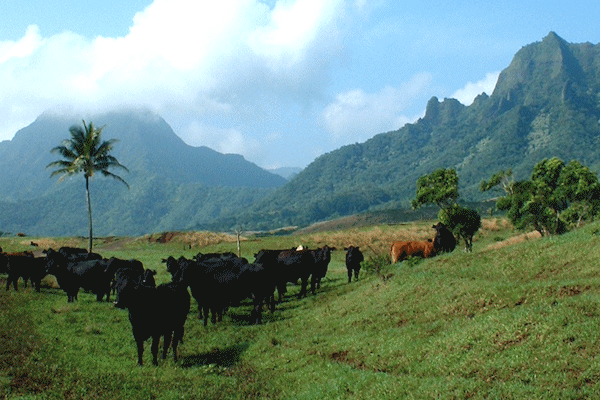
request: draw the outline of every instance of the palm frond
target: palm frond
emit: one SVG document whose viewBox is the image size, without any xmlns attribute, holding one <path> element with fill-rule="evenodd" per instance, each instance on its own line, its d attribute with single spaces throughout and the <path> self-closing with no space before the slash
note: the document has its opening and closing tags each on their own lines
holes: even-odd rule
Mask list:
<svg viewBox="0 0 600 400">
<path fill-rule="evenodd" d="M 59 154 L 63 159 L 48 164 L 47 168 L 58 168 L 52 172 L 51 177 L 58 175 L 71 175 L 76 173 L 83 172 L 86 178 L 91 178 L 97 171 L 106 176 L 114 178 L 129 186 L 122 178 L 108 171 L 111 168 L 117 168 L 129 171 L 115 157 L 109 154 L 118 140 L 112 139 L 105 141 L 101 141 L 101 136 L 104 126 L 96 128 L 92 122 L 88 123 L 82 119 L 82 126 L 76 125 L 70 127 L 69 132 L 72 138 L 63 140 L 61 145 L 52 149 L 51 152 Z"/>
<path fill-rule="evenodd" d="M 124 184 L 125 184 L 128 189 L 130 188 L 128 184 L 124 179 L 117 175 L 107 170 L 100 170 L 100 172 L 103 176 L 108 177 L 115 179 L 120 182 Z"/>
</svg>

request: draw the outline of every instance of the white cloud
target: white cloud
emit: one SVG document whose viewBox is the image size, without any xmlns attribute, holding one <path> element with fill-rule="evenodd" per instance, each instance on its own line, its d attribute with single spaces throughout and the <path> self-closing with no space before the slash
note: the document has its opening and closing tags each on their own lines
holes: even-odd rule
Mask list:
<svg viewBox="0 0 600 400">
<path fill-rule="evenodd" d="M 34 25 L 30 25 L 27 29 L 25 36 L 17 42 L 11 41 L 0 42 L 0 64 L 4 64 L 9 60 L 15 58 L 23 58 L 30 55 L 44 43 L 39 33 L 39 29 Z"/>
<path fill-rule="evenodd" d="M 192 145 L 199 146 L 206 146 L 212 149 L 225 154 L 240 154 L 246 157 L 246 158 L 260 150 L 260 142 L 251 138 L 246 138 L 239 130 L 232 128 L 219 128 L 204 124 L 195 120 L 185 126 L 181 134 L 182 138 Z"/>
<path fill-rule="evenodd" d="M 398 88 L 388 86 L 375 93 L 366 93 L 361 89 L 354 89 L 338 95 L 335 102 L 328 105 L 325 109 L 323 115 L 328 130 L 336 137 L 342 137 L 357 140 L 364 140 L 377 133 L 398 129 L 408 122 L 414 121 L 417 117 L 404 115 L 404 111 L 411 105 L 415 98 L 422 94 L 431 82 L 431 78 L 429 74 L 422 73 L 414 76 L 410 81 L 405 83 Z"/>
<path fill-rule="evenodd" d="M 459 100 L 462 104 L 466 105 L 470 105 L 474 101 L 475 97 L 483 93 L 484 92 L 489 95 L 493 92 L 499 76 L 500 72 L 493 72 L 491 73 L 487 73 L 484 79 L 474 83 L 473 82 L 469 82 L 462 88 L 456 91 L 451 97 Z"/>
<path fill-rule="evenodd" d="M 258 0 L 224 0 L 216 2 L 199 2 L 192 0 L 156 0 L 135 16 L 128 34 L 117 38 L 98 37 L 90 39 L 68 32 L 43 39 L 35 26 L 29 27 L 23 38 L 15 42 L 0 42 L 0 139 L 8 139 L 15 133 L 14 126 L 24 126 L 47 109 L 62 106 L 93 112 L 121 106 L 149 107 L 159 112 L 176 110 L 178 115 L 196 119 L 208 112 L 212 117 L 219 115 L 229 126 L 224 129 L 236 130 L 243 116 L 260 117 L 252 106 L 270 99 L 274 108 L 279 99 L 307 104 L 322 98 L 331 67 L 331 58 L 335 57 L 340 46 L 336 36 L 338 20 L 343 13 L 344 0 L 281 0 L 270 6 Z M 230 137 L 229 149 L 248 144 Z"/>
</svg>

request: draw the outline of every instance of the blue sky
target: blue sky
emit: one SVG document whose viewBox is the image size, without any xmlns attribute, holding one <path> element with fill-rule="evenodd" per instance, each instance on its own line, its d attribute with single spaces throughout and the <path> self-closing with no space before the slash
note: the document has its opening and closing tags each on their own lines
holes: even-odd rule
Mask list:
<svg viewBox="0 0 600 400">
<path fill-rule="evenodd" d="M 571 43 L 600 43 L 600 1 L 488 1 L 284 0 L 237 0 L 203 1 L 179 0 L 77 1 L 0 0 L 0 140 L 7 140 L 45 111 L 72 114 L 81 119 L 93 113 L 125 107 L 146 107 L 158 112 L 189 145 L 204 145 L 224 153 L 237 153 L 263 167 L 306 166 L 320 155 L 350 143 L 363 142 L 378 133 L 394 130 L 421 117 L 430 97 L 455 97 L 467 105 L 480 92 L 492 93 L 498 75 L 522 46 L 541 40 L 552 30 Z"/>
</svg>

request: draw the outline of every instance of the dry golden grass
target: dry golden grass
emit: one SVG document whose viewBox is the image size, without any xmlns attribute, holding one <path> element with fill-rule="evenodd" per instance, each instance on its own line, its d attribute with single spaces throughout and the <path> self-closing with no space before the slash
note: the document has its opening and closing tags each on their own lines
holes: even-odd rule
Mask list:
<svg viewBox="0 0 600 400">
<path fill-rule="evenodd" d="M 484 250 L 491 250 L 496 249 L 530 240 L 536 240 L 541 238 L 541 234 L 536 231 L 526 233 L 519 235 L 511 237 L 505 240 L 499 242 L 493 243 L 485 247 Z"/>
<path fill-rule="evenodd" d="M 77 238 L 28 238 L 28 239 L 20 241 L 19 244 L 25 246 L 32 246 L 31 243 L 37 244 L 38 249 L 45 249 L 52 248 L 57 249 L 64 246 L 75 247 L 87 247 L 86 240 Z"/>
<path fill-rule="evenodd" d="M 388 254 L 391 243 L 395 241 L 412 240 L 423 240 L 432 239 L 436 233 L 429 223 L 408 223 L 406 224 L 387 226 L 376 226 L 371 228 L 351 229 L 341 231 L 321 232 L 310 234 L 304 237 L 307 243 L 314 243 L 314 245 L 319 246 L 327 244 L 340 249 L 351 245 L 360 247 L 364 251 L 379 255 Z"/>
<path fill-rule="evenodd" d="M 481 221 L 482 223 L 481 230 L 485 232 L 493 232 L 508 229 L 512 227 L 510 221 L 504 218 L 485 218 Z"/>
<path fill-rule="evenodd" d="M 233 235 L 224 233 L 208 232 L 200 231 L 202 232 L 166 232 L 158 234 L 147 235 L 141 238 L 142 240 L 146 240 L 150 242 L 165 243 L 180 243 L 189 246 L 190 248 L 207 246 L 222 243 L 227 243 L 236 242 L 237 238 Z M 245 240 L 243 237 L 241 240 Z"/>
</svg>

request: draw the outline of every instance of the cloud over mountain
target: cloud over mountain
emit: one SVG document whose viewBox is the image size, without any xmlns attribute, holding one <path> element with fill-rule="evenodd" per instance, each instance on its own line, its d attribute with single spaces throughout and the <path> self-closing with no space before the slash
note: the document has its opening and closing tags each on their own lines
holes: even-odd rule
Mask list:
<svg viewBox="0 0 600 400">
<path fill-rule="evenodd" d="M 90 40 L 69 31 L 44 39 L 35 25 L 30 26 L 22 39 L 0 43 L 0 137 L 9 138 L 19 128 L 29 123 L 44 110 L 58 106 L 91 112 L 122 106 L 145 106 L 166 114 L 174 112 L 187 117 L 186 126 L 197 124 L 200 116 L 204 125 L 211 124 L 210 117 L 216 114 L 234 121 L 246 118 L 245 113 L 256 113 L 253 103 L 271 101 L 273 108 L 280 99 L 308 104 L 320 97 L 329 73 L 331 60 L 340 50 L 341 43 L 336 39 L 343 1 L 298 0 L 293 2 L 277 2 L 273 6 L 257 1 L 192 2 L 188 0 L 157 0 L 143 11 L 136 14 L 127 36 L 114 38 L 98 36 Z M 216 132 L 233 132 L 230 127 L 221 122 L 213 125 Z M 218 142 L 239 142 L 233 137 Z"/>
</svg>

